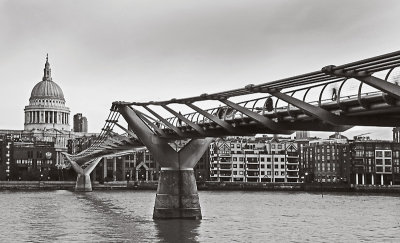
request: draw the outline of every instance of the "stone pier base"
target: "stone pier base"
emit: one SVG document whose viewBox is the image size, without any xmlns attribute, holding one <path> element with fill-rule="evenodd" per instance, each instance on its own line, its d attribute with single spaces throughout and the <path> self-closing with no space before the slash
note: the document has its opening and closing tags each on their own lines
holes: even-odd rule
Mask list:
<svg viewBox="0 0 400 243">
<path fill-rule="evenodd" d="M 80 192 L 88 192 L 92 191 L 92 186 L 90 178 L 90 175 L 80 174 L 79 175 L 78 173 L 75 187 L 75 191 Z"/>
<path fill-rule="evenodd" d="M 201 219 L 202 217 L 199 199 L 196 182 L 193 169 L 181 170 L 169 170 L 162 167 L 156 196 L 153 215 L 153 219 Z"/>
</svg>

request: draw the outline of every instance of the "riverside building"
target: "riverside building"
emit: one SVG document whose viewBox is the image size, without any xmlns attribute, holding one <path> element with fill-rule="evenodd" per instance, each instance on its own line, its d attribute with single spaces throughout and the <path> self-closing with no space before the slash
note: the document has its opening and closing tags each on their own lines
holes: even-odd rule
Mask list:
<svg viewBox="0 0 400 243">
<path fill-rule="evenodd" d="M 295 142 L 287 139 L 281 140 L 276 137 L 269 139 L 265 137 L 261 138 L 249 137 L 240 137 L 236 138 L 219 139 L 210 146 L 210 181 L 221 181 L 232 182 L 236 181 L 247 182 L 299 182 L 299 165 L 297 153 L 297 146 Z"/>
<path fill-rule="evenodd" d="M 310 140 L 308 145 L 302 146 L 300 161 L 302 169 L 302 174 L 306 182 L 335 182 L 365 185 L 387 185 L 400 184 L 400 143 L 398 142 L 379 140 L 374 140 L 364 137 L 355 137 L 355 140 L 349 140 L 343 136 L 339 137 L 331 137 L 327 139 Z"/>
</svg>

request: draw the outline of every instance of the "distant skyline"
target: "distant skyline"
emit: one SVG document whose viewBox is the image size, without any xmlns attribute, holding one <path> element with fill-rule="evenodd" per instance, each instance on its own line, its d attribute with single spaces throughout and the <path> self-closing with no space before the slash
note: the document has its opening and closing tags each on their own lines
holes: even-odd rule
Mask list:
<svg viewBox="0 0 400 243">
<path fill-rule="evenodd" d="M 81 112 L 88 120 L 89 132 L 100 132 L 113 101 L 139 101 L 162 100 L 192 96 L 243 87 L 250 83 L 258 84 L 317 70 L 329 64 L 341 64 L 399 50 L 400 36 L 398 29 L 400 6 L 400 1 L 359 0 L 341 1 L 296 0 L 204 1 L 94 1 L 62 0 L 58 1 L 42 0 L 31 1 L 15 0 L 10 1 L 0 0 L 0 77 L 2 86 L 0 90 L 1 114 L 0 129 L 23 129 L 24 109 L 28 102 L 32 88 L 42 79 L 46 53 L 49 53 L 53 79 L 63 90 L 67 105 L 71 110 L 71 116 Z M 392 139 L 391 128 L 374 128 L 357 127 L 341 134 L 349 137 L 368 132 L 371 138 Z M 312 136 L 326 137 L 333 132 L 321 133 L 311 132 Z"/>
</svg>

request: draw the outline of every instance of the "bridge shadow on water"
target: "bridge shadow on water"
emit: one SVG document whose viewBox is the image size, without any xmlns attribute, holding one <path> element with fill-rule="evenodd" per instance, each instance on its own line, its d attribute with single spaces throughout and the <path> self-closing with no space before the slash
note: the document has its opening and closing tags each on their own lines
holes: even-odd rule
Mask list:
<svg viewBox="0 0 400 243">
<path fill-rule="evenodd" d="M 96 222 L 97 225 L 91 225 L 88 227 L 93 227 L 94 233 L 98 237 L 94 240 L 115 242 L 139 242 L 146 241 L 146 239 L 154 239 L 150 234 L 149 236 L 148 231 L 154 230 L 153 222 L 145 217 L 145 215 L 141 215 L 141 212 L 136 212 L 135 209 L 129 208 L 130 205 L 124 201 L 120 202 L 114 197 L 106 197 L 93 193 L 76 193 L 77 199 L 88 206 L 88 210 L 92 210 L 92 214 L 97 215 Z"/>
<path fill-rule="evenodd" d="M 145 211 L 138 205 L 131 201 L 126 201 L 125 198 L 118 193 L 113 195 L 112 193 L 103 194 L 91 193 L 75 193 L 77 199 L 89 207 L 85 210 L 90 210 L 92 214 L 98 215 L 97 222 L 102 225 L 98 230 L 94 230 L 97 236 L 95 240 L 103 240 L 135 242 L 198 242 L 199 234 L 200 220 L 182 220 L 178 219 L 172 220 L 153 220 L 150 212 Z M 96 228 L 96 225 L 91 225 L 92 227 Z M 146 203 L 144 201 L 140 203 Z"/>
<path fill-rule="evenodd" d="M 164 242 L 198 242 L 199 233 L 198 232 L 201 222 L 200 220 L 189 220 L 176 219 L 172 220 L 155 220 L 155 224 L 157 231 L 157 238 Z"/>
</svg>

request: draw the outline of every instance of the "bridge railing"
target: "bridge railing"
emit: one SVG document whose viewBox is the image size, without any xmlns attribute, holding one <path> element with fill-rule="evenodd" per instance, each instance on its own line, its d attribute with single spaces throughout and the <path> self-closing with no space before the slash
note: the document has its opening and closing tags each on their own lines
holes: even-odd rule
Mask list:
<svg viewBox="0 0 400 243">
<path fill-rule="evenodd" d="M 354 125 L 365 125 L 386 126 L 397 123 L 397 115 L 400 110 L 400 87 L 394 82 L 388 82 L 388 77 L 396 67 L 400 67 L 400 51 L 390 53 L 338 66 L 327 66 L 318 71 L 308 73 L 257 85 L 250 84 L 242 88 L 187 98 L 145 102 L 114 102 L 116 106 L 129 106 L 157 136 L 176 139 L 200 136 L 219 136 L 224 135 L 278 132 L 294 130 L 310 130 L 314 129 L 327 130 L 344 130 Z M 195 105 L 196 102 L 212 102 L 219 101 L 221 105 L 205 109 Z M 173 109 L 169 105 L 181 105 L 194 111 L 183 114 Z M 153 107 L 169 112 L 173 116 L 166 116 L 153 110 Z M 384 79 L 378 78 L 372 75 L 383 73 Z M 383 114 L 384 119 L 378 120 L 375 114 Z M 254 97 L 256 94 L 261 97 Z"/>
</svg>

